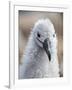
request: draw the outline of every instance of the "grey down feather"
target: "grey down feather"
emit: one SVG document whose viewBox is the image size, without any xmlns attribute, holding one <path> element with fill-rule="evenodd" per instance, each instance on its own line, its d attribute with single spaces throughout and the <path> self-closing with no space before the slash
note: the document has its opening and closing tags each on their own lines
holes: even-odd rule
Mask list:
<svg viewBox="0 0 72 90">
<path fill-rule="evenodd" d="M 59 68 L 57 54 L 57 39 L 54 27 L 52 23 L 49 19 L 41 19 L 37 21 L 34 26 L 30 35 L 27 45 L 25 52 L 25 54 L 23 56 L 22 61 L 23 59 L 23 63 L 24 64 L 20 65 L 19 69 L 20 73 L 19 71 L 19 77 L 20 79 L 35 78 L 42 78 L 55 77 L 59 77 Z"/>
</svg>

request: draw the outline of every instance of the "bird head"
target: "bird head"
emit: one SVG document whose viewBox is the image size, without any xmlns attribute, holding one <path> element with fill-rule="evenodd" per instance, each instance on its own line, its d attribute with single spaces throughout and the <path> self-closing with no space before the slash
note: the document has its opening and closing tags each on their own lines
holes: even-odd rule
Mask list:
<svg viewBox="0 0 72 90">
<path fill-rule="evenodd" d="M 57 46 L 55 45 L 56 43 L 56 36 L 54 27 L 52 23 L 49 19 L 40 19 L 42 20 L 38 20 L 35 24 L 33 28 L 33 36 L 34 40 L 38 46 L 44 49 L 49 59 L 50 62 L 51 60 L 51 48 Z"/>
</svg>

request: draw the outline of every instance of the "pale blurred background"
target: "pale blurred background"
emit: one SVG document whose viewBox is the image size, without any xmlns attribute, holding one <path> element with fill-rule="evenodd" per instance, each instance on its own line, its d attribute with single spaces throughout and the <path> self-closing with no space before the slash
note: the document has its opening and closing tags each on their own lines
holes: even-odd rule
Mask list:
<svg viewBox="0 0 72 90">
<path fill-rule="evenodd" d="M 19 64 L 22 64 L 22 59 L 21 59 L 24 53 L 25 48 L 28 41 L 29 36 L 32 29 L 36 21 L 43 18 L 49 18 L 52 22 L 54 26 L 57 36 L 58 40 L 58 57 L 60 70 L 60 74 L 61 78 L 63 75 L 63 13 L 53 12 L 42 12 L 38 11 L 40 12 L 34 11 L 36 12 L 32 11 L 19 11 Z"/>
</svg>

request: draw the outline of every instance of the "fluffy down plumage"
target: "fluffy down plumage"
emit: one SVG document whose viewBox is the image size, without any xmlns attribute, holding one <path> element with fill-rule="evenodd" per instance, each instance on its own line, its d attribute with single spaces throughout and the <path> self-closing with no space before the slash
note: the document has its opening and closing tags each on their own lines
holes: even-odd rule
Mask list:
<svg viewBox="0 0 72 90">
<path fill-rule="evenodd" d="M 30 35 L 27 46 L 25 51 L 25 55 L 23 55 L 23 63 L 24 64 L 20 65 L 19 69 L 20 73 L 19 71 L 19 77 L 20 79 L 33 78 L 40 78 L 55 77 L 59 77 L 59 68 L 57 54 L 57 39 L 54 27 L 52 23 L 49 19 L 41 19 L 37 21 L 34 26 Z M 50 61 L 48 56 L 49 54 L 47 55 L 48 52 L 45 51 L 46 48 L 44 48 L 43 44 L 46 39 L 47 39 L 47 43 L 48 47 L 47 48 L 50 53 L 51 59 Z"/>
</svg>

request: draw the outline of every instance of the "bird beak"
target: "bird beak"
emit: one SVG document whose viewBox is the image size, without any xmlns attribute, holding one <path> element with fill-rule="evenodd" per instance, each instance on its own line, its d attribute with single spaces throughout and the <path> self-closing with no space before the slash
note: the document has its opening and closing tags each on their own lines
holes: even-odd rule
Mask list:
<svg viewBox="0 0 72 90">
<path fill-rule="evenodd" d="M 49 50 L 48 41 L 48 39 L 45 39 L 43 43 L 43 47 L 49 59 L 50 62 L 51 60 L 51 54 Z"/>
</svg>

